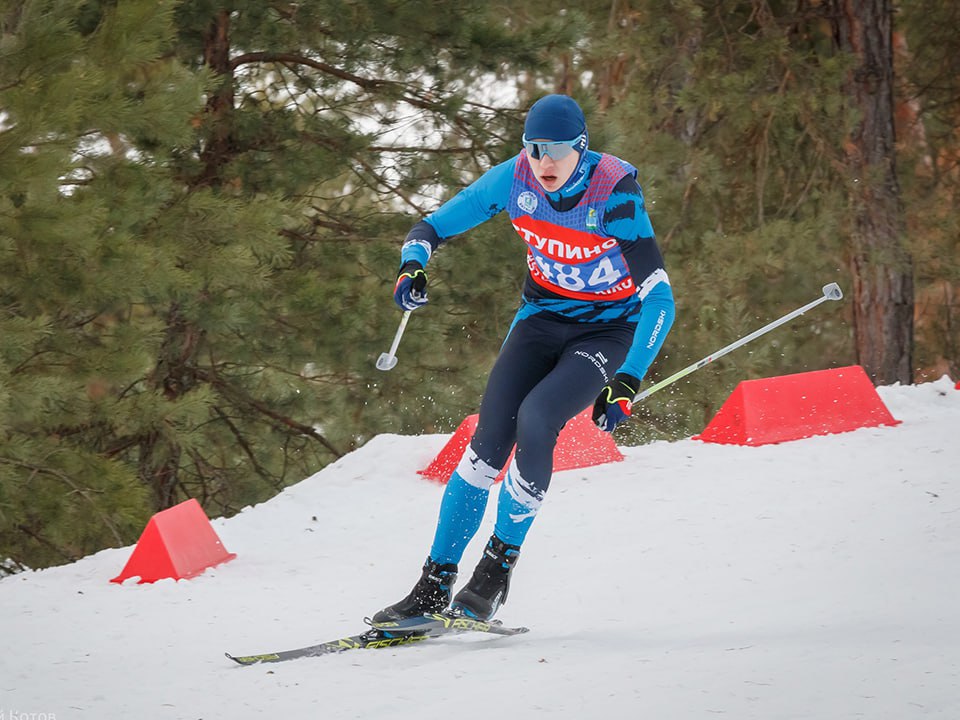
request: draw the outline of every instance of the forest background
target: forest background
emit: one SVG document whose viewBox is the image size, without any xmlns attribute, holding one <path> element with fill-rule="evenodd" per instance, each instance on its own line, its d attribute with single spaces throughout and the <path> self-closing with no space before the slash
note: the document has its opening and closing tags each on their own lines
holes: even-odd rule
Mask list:
<svg viewBox="0 0 960 720">
<path fill-rule="evenodd" d="M 523 247 L 503 216 L 451 241 L 429 265 L 431 304 L 411 318 L 394 371 L 379 373 L 373 362 L 389 346 L 401 315 L 391 300 L 401 242 L 412 224 L 492 166 L 518 153 L 524 109 L 544 92 L 569 92 L 587 111 L 591 146 L 635 163 L 678 301 L 678 319 L 646 382 L 663 378 L 819 295 L 824 283 L 839 282 L 848 299 L 827 305 L 651 397 L 616 434 L 622 444 L 681 438 L 700 430 L 740 380 L 860 363 L 878 385 L 960 376 L 960 170 L 960 4 L 930 0 L 587 0 L 583 2 L 343 0 L 0 0 L 0 573 L 70 561 L 98 549 L 133 543 L 151 513 L 195 496 L 214 517 L 269 498 L 380 433 L 447 433 L 478 406 L 483 384 L 517 305 L 525 267 Z"/>
</svg>

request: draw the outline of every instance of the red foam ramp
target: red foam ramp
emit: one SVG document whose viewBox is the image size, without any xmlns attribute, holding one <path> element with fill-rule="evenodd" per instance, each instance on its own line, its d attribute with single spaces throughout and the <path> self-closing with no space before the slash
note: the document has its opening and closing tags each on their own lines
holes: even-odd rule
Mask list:
<svg viewBox="0 0 960 720">
<path fill-rule="evenodd" d="M 592 420 L 592 406 L 570 419 L 560 432 L 554 454 L 554 471 L 559 471 L 590 467 L 610 462 L 622 461 L 624 457 L 617 447 L 611 434 L 600 430 Z"/>
<path fill-rule="evenodd" d="M 593 422 L 591 416 L 591 408 L 587 408 L 569 421 L 560 432 L 554 454 L 554 472 L 592 466 L 608 462 L 621 461 L 623 457 L 610 434 L 599 430 Z M 451 438 L 428 466 L 417 472 L 427 478 L 445 483 L 456 468 L 468 446 L 477 427 L 478 415 L 466 416 Z M 501 480 L 505 473 L 504 469 L 496 480 Z"/>
<path fill-rule="evenodd" d="M 837 369 L 808 372 L 762 379 L 744 381 L 739 384 L 702 433 L 694 438 L 705 442 L 757 446 L 800 439 L 813 436 L 845 432 L 860 428 L 899 424 L 883 403 L 862 367 L 850 366 Z"/>
<path fill-rule="evenodd" d="M 149 583 L 168 578 L 187 579 L 198 575 L 210 567 L 234 559 L 236 555 L 228 552 L 214 530 L 202 508 L 196 499 L 190 499 L 166 510 L 157 513 L 150 519 L 125 567 L 111 582 L 120 583 L 134 576 L 139 576 L 139 583 Z"/>
<path fill-rule="evenodd" d="M 450 439 L 427 467 L 417 472 L 428 479 L 445 483 L 456 468 L 476 429 L 478 421 L 478 414 L 473 414 L 466 417 L 461 423 Z"/>
</svg>

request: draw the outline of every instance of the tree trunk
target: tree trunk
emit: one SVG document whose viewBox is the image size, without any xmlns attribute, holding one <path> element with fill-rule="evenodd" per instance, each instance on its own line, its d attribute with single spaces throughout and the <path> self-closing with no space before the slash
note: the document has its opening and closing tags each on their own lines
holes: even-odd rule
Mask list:
<svg viewBox="0 0 960 720">
<path fill-rule="evenodd" d="M 895 165 L 892 0 L 833 0 L 833 28 L 838 48 L 855 56 L 856 64 L 847 81 L 846 94 L 858 113 L 859 119 L 846 147 L 852 215 L 850 246 L 855 342 L 858 361 L 876 384 L 912 383 L 912 364 L 914 296 L 911 255 L 905 245 L 902 207 Z"/>
<path fill-rule="evenodd" d="M 207 99 L 205 121 L 208 126 L 206 143 L 201 155 L 203 171 L 196 184 L 218 186 L 222 181 L 221 172 L 224 165 L 231 160 L 235 152 L 232 134 L 232 115 L 234 103 L 234 91 L 233 72 L 230 61 L 230 13 L 226 10 L 220 10 L 204 32 L 204 63 L 217 75 L 220 85 Z"/>
<path fill-rule="evenodd" d="M 232 115 L 234 100 L 234 89 L 230 57 L 230 13 L 222 8 L 210 22 L 203 34 L 204 64 L 217 75 L 220 85 L 209 97 L 205 107 L 206 140 L 200 156 L 203 169 L 193 185 L 218 187 L 223 183 L 222 170 L 235 152 L 232 136 Z M 161 391 L 167 400 L 175 401 L 199 385 L 196 356 L 204 334 L 188 320 L 177 303 L 173 303 L 168 311 L 165 336 L 157 364 L 150 377 L 150 386 Z M 159 432 L 152 432 L 140 441 L 139 477 L 153 490 L 155 508 L 160 511 L 179 503 L 181 447 L 173 440 Z"/>
<path fill-rule="evenodd" d="M 155 368 L 149 378 L 149 387 L 161 391 L 167 400 L 176 401 L 198 386 L 196 358 L 205 334 L 185 318 L 178 304 L 172 303 L 166 319 L 166 333 Z M 140 445 L 139 476 L 153 491 L 156 510 L 163 510 L 173 506 L 183 499 L 178 493 L 180 478 L 181 447 L 163 433 L 156 431 L 142 438 Z"/>
</svg>

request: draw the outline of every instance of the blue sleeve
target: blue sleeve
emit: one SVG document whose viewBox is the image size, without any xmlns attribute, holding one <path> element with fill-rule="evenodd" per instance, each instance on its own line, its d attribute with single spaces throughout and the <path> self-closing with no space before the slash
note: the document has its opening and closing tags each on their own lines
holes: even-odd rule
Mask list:
<svg viewBox="0 0 960 720">
<path fill-rule="evenodd" d="M 401 265 L 408 260 L 416 260 L 425 266 L 434 250 L 448 239 L 472 228 L 493 217 L 505 208 L 509 198 L 517 155 L 509 160 L 492 168 L 412 228 L 405 241 L 401 255 Z"/>
<path fill-rule="evenodd" d="M 641 309 L 632 345 L 624 362 L 618 371 L 642 380 L 659 352 L 675 318 L 675 303 L 662 255 L 655 239 L 652 224 L 646 210 L 642 190 L 634 177 L 629 175 L 619 182 L 608 200 L 604 213 L 604 229 L 617 240 L 637 287 L 641 303 Z"/>
<path fill-rule="evenodd" d="M 642 302 L 640 315 L 634 335 L 633 343 L 624 362 L 618 370 L 642 380 L 659 352 L 675 319 L 675 303 L 670 285 L 662 280 L 652 287 Z"/>
</svg>

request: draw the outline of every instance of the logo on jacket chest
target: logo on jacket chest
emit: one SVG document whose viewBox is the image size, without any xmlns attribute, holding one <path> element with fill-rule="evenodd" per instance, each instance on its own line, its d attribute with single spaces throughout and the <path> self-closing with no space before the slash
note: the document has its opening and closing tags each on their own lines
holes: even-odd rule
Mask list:
<svg viewBox="0 0 960 720">
<path fill-rule="evenodd" d="M 588 211 L 585 223 L 587 229 L 592 231 L 596 231 L 598 227 L 598 222 L 597 213 L 595 209 L 591 207 Z"/>
<path fill-rule="evenodd" d="M 517 205 L 523 212 L 532 214 L 537 209 L 538 203 L 537 197 L 533 192 L 527 191 L 522 191 L 517 198 Z"/>
</svg>

